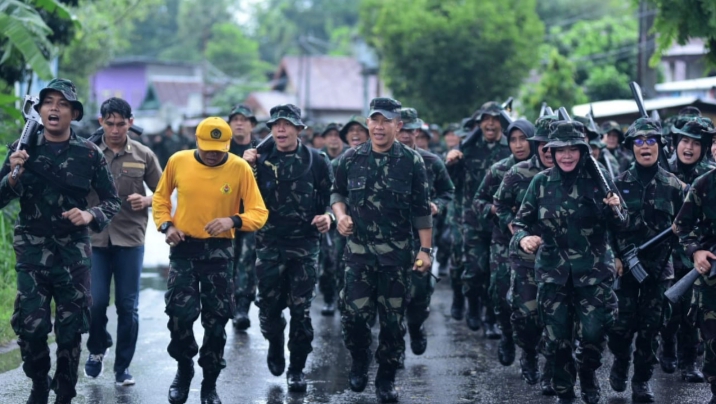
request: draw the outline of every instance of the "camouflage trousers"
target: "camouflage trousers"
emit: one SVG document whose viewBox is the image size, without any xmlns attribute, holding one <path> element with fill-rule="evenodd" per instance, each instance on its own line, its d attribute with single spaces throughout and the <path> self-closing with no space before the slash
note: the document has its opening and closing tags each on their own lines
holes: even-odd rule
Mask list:
<svg viewBox="0 0 716 404">
<path fill-rule="evenodd" d="M 347 238 L 342 236 L 339 233 L 338 236 L 332 240 L 334 240 L 334 247 L 336 267 L 336 285 L 337 294 L 338 296 L 345 286 L 345 265 L 344 252 L 347 241 Z M 342 299 L 338 298 L 338 306 L 342 311 Z"/>
<path fill-rule="evenodd" d="M 258 296 L 256 302 L 259 312 L 260 325 L 263 336 L 268 340 L 272 341 L 282 337 L 287 323 L 282 312 L 287 307 L 291 315 L 290 322 L 288 348 L 291 354 L 291 364 L 302 369 L 308 355 L 312 350 L 312 342 L 314 334 L 310 316 L 310 308 L 315 295 L 317 262 L 319 253 L 317 244 L 315 249 L 300 252 L 271 248 L 258 249 L 257 256 L 256 270 L 258 282 Z"/>
<path fill-rule="evenodd" d="M 56 306 L 54 330 L 57 344 L 56 354 L 57 364 L 51 387 L 56 393 L 75 397 L 81 346 L 81 334 L 89 331 L 91 302 L 90 287 L 90 259 L 84 257 L 81 261 L 71 266 L 54 265 L 50 267 L 20 263 L 16 264 L 17 276 L 17 295 L 11 320 L 12 327 L 18 338 L 25 374 L 32 379 L 44 380 L 51 368 L 50 352 L 47 341 L 48 335 L 52 330 L 50 301 L 54 298 Z"/>
<path fill-rule="evenodd" d="M 672 343 L 676 339 L 678 350 L 677 358 L 684 363 L 692 362 L 696 361 L 697 357 L 698 346 L 700 342 L 699 330 L 697 325 L 689 317 L 689 312 L 692 306 L 692 299 L 698 298 L 695 294 L 695 287 L 691 287 L 681 297 L 677 303 L 671 303 L 664 298 L 665 311 L 669 309 L 670 315 L 665 325 L 661 330 L 661 339 L 666 343 Z M 674 282 L 676 282 L 688 272 L 689 268 L 679 268 L 675 259 L 675 277 Z"/>
<path fill-rule="evenodd" d="M 579 320 L 576 330 L 580 343 L 575 355 L 580 370 L 593 371 L 601 367 L 602 353 L 607 334 L 613 325 L 617 308 L 617 299 L 609 284 L 605 283 L 575 288 L 570 277 L 565 286 L 549 283 L 540 283 L 538 287 L 538 301 L 541 321 L 546 327 L 546 352 L 554 352 L 554 374 L 552 382 L 553 387 L 558 394 L 568 393 L 574 387 L 576 380 L 576 368 L 573 355 L 573 340 L 576 320 Z"/>
<path fill-rule="evenodd" d="M 325 303 L 330 303 L 334 302 L 337 294 L 337 255 L 335 249 L 335 242 L 340 236 L 336 230 L 331 230 L 326 234 L 322 235 L 321 240 L 319 258 L 319 269 L 318 284 L 319 292 L 323 295 Z"/>
<path fill-rule="evenodd" d="M 462 232 L 458 223 L 451 223 L 451 242 L 449 254 L 450 254 L 449 261 L 449 270 L 451 285 L 452 289 L 462 292 L 463 286 L 462 277 L 464 273 L 464 254 L 463 237 Z"/>
<path fill-rule="evenodd" d="M 410 295 L 409 303 L 407 304 L 405 317 L 408 324 L 414 324 L 419 325 L 423 324 L 430 314 L 430 305 L 431 299 L 435 286 L 435 279 L 429 274 L 411 270 Z"/>
<path fill-rule="evenodd" d="M 509 257 L 508 244 L 504 244 L 493 240 L 490 249 L 490 282 L 488 290 L 492 304 L 493 309 L 500 327 L 503 333 L 513 333 L 511 322 L 511 306 L 507 299 L 511 284 L 511 269 L 509 261 Z"/>
<path fill-rule="evenodd" d="M 533 352 L 537 350 L 539 345 L 544 328 L 539 319 L 538 305 L 537 302 L 538 288 L 535 280 L 534 263 L 529 263 L 515 259 L 511 259 L 512 274 L 511 315 L 511 321 L 516 344 L 526 352 Z"/>
<path fill-rule="evenodd" d="M 702 276 L 699 293 L 696 294 L 698 307 L 697 322 L 704 340 L 705 355 L 704 356 L 703 373 L 709 383 L 716 383 L 716 279 L 708 279 Z"/>
<path fill-rule="evenodd" d="M 451 256 L 450 252 L 451 248 L 450 224 L 447 219 L 447 213 L 445 210 L 433 217 L 434 224 L 433 229 L 433 244 L 437 249 L 436 260 L 442 268 L 447 265 Z"/>
<path fill-rule="evenodd" d="M 237 231 L 234 240 L 234 257 L 233 261 L 235 294 L 235 298 L 237 302 L 241 299 L 245 299 L 250 302 L 255 300 L 257 285 L 255 270 L 256 255 L 255 246 L 255 233 L 251 232 L 241 232 Z"/>
<path fill-rule="evenodd" d="M 608 345 L 615 358 L 627 361 L 631 360 L 632 350 L 634 354 L 634 375 L 632 380 L 638 382 L 645 382 L 650 380 L 653 374 L 654 365 L 658 363 L 656 355 L 658 347 L 658 332 L 663 324 L 664 314 L 664 293 L 670 284 L 671 280 L 658 280 L 653 277 L 649 277 L 639 284 L 632 275 L 627 275 L 622 278 L 620 289 L 615 292 L 618 299 L 618 315 L 608 335 Z M 635 350 L 631 347 L 636 333 Z"/>
<path fill-rule="evenodd" d="M 196 239 L 188 238 L 170 250 L 170 268 L 165 296 L 166 312 L 169 317 L 167 326 L 170 332 L 171 338 L 167 351 L 176 361 L 184 364 L 192 362 L 193 357 L 199 352 L 199 365 L 206 371 L 219 371 L 227 365 L 223 358 L 226 339 L 225 326 L 234 313 L 235 309 L 233 274 L 233 257 L 234 253 L 232 239 Z M 198 348 L 193 331 L 193 325 L 201 313 L 201 325 L 205 330 L 201 349 Z"/>
<path fill-rule="evenodd" d="M 492 301 L 489 295 L 488 290 L 490 282 L 490 254 L 491 234 L 483 232 L 475 232 L 469 225 L 466 229 L 464 237 L 465 259 L 465 269 L 462 276 L 463 284 L 463 293 L 469 298 L 472 296 L 479 298 L 485 308 L 485 321 L 490 324 L 495 323 L 496 319 Z"/>
<path fill-rule="evenodd" d="M 348 262 L 346 268 L 346 283 L 341 295 L 344 307 L 341 318 L 344 343 L 350 352 L 368 351 L 372 342 L 371 325 L 375 323 L 376 311 L 380 322 L 379 343 L 375 356 L 378 364 L 397 368 L 405 351 L 404 336 L 406 332 L 404 321 L 405 312 L 409 302 L 411 286 L 412 268 L 389 266 L 371 266 L 363 264 L 355 264 Z"/>
</svg>

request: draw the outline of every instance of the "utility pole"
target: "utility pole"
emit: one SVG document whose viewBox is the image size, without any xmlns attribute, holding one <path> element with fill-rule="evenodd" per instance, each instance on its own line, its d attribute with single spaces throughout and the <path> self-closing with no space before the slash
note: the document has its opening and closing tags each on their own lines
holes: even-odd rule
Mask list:
<svg viewBox="0 0 716 404">
<path fill-rule="evenodd" d="M 655 98 L 655 88 L 657 77 L 657 73 L 655 69 L 649 67 L 649 60 L 655 50 L 655 35 L 651 30 L 653 26 L 656 14 L 656 9 L 645 0 L 641 0 L 638 7 L 639 25 L 637 72 L 637 81 L 641 86 L 644 92 L 644 98 Z"/>
</svg>

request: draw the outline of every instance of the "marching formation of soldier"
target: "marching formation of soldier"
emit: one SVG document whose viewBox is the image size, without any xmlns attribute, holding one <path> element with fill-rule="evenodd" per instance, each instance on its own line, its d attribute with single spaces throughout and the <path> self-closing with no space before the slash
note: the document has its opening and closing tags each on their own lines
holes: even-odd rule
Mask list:
<svg viewBox="0 0 716 404">
<path fill-rule="evenodd" d="M 367 389 L 372 359 L 378 364 L 373 386 L 380 403 L 398 402 L 395 375 L 404 366 L 407 332 L 413 354 L 422 355 L 428 348 L 427 320 L 435 284 L 440 278 L 432 273 L 433 261 L 451 281 L 453 299 L 449 315 L 489 339 L 499 339 L 496 361 L 508 367 L 518 358 L 523 381 L 562 403 L 575 402 L 577 385 L 584 403 L 599 403 L 603 394 L 595 372 L 602 365 L 605 347 L 615 356 L 607 380 L 612 391 L 624 392 L 630 384 L 633 402 L 655 402 L 650 382 L 657 363 L 666 374 L 678 371 L 684 381 L 710 383 L 716 404 L 716 171 L 710 162 L 715 124 L 691 106 L 663 122 L 643 116 L 625 128 L 610 120 L 598 128 L 591 117 L 575 117 L 546 108 L 536 122 L 512 118 L 505 104 L 485 102 L 473 115 L 443 130 L 423 123 L 416 111 L 391 98 L 373 98 L 367 117 L 354 116 L 344 125 L 332 123 L 316 133 L 322 150 L 303 140 L 301 110 L 292 104 L 274 106 L 265 125 L 271 136 L 255 137 L 256 117 L 247 105 L 234 106 L 228 118 L 208 117 L 196 127 L 196 147 L 167 155 L 165 166 L 150 149 L 126 135 L 133 122 L 130 105 L 115 97 L 101 104 L 101 132 L 87 140 L 77 136 L 69 124 L 84 113 L 71 81 L 56 79 L 41 91 L 35 107 L 43 128 L 14 143 L 0 172 L 0 207 L 18 198 L 21 208 L 14 235 L 19 289 L 12 322 L 32 389 L 27 403 L 48 403 L 50 389 L 56 392 L 56 403 L 69 403 L 75 397 L 82 333 L 90 332 L 85 375 L 95 378 L 102 374 L 104 355 L 115 343 L 106 329 L 110 284 L 114 278 L 118 323 L 114 372 L 117 385 L 134 385 L 129 369 L 138 339 L 138 287 L 149 208 L 155 225 L 170 247 L 170 267 L 165 298 L 170 338 L 167 350 L 178 366 L 168 394 L 169 403 L 186 403 L 194 373 L 194 356 L 202 370 L 201 403 L 221 403 L 216 385 L 225 363 L 226 326 L 230 319 L 238 333 L 250 328 L 250 303 L 257 305 L 260 331 L 269 343 L 266 366 L 275 377 L 285 373 L 289 391 L 300 393 L 308 389 L 304 370 L 315 337 L 309 312 L 317 291 L 324 296 L 323 316 L 340 314 L 344 343 L 350 354 L 349 387 L 358 393 Z M 50 301 L 55 300 L 56 372 L 51 377 L 48 335 L 53 329 Z M 200 317 L 205 333 L 200 347 L 194 337 L 193 324 Z M 370 351 L 376 322 L 379 330 L 376 352 Z M 700 349 L 705 356 L 702 370 L 696 364 Z M 146 197 L 145 184 L 155 195 Z"/>
</svg>

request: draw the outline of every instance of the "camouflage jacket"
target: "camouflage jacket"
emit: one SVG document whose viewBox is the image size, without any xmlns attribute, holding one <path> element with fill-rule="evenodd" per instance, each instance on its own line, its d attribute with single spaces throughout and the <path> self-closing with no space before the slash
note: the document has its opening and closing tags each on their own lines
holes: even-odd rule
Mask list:
<svg viewBox="0 0 716 404">
<path fill-rule="evenodd" d="M 498 142 L 490 143 L 486 142 L 481 133 L 475 133 L 475 137 L 471 139 L 471 135 L 461 143 L 460 149 L 463 153 L 463 158 L 448 168 L 454 183 L 460 185 L 459 191 L 455 193 L 458 198 L 457 202 L 461 205 L 464 223 L 473 227 L 478 231 L 485 232 L 492 231 L 488 228 L 483 228 L 473 208 L 473 199 L 484 177 L 491 165 L 511 155 L 507 137 L 503 134 Z M 479 127 L 476 131 L 480 131 Z"/>
<path fill-rule="evenodd" d="M 330 163 L 325 155 L 300 143 L 298 148 L 291 152 L 280 152 L 275 148 L 265 156 L 261 157 L 257 163 L 257 184 L 269 213 L 267 223 L 257 233 L 257 249 L 280 247 L 289 251 L 296 251 L 298 256 L 302 256 L 308 251 L 318 250 L 319 231 L 311 222 L 316 215 L 327 213 L 329 207 L 330 191 L 333 179 Z"/>
<path fill-rule="evenodd" d="M 59 149 L 53 150 L 42 134 L 38 134 L 36 143 L 27 150 L 30 157 L 25 166 L 25 170 L 13 189 L 9 184 L 10 166 L 9 162 L 10 150 L 0 171 L 0 208 L 5 206 L 12 200 L 18 197 L 21 208 L 15 228 L 17 263 L 51 266 L 56 258 L 69 265 L 88 257 L 90 246 L 89 229 L 100 233 L 120 209 L 121 203 L 112 177 L 103 154 L 94 144 L 72 132 L 68 142 Z M 89 212 L 94 218 L 88 226 L 76 226 L 60 215 L 74 208 Z M 92 189 L 96 190 L 99 201 L 98 205 L 88 209 L 87 197 Z"/>
<path fill-rule="evenodd" d="M 498 224 L 498 217 L 491 212 L 494 200 L 494 196 L 501 184 L 506 172 L 517 163 L 513 155 L 512 155 L 492 165 L 480 185 L 473 199 L 473 208 L 483 229 L 489 229 L 492 233 L 493 240 L 502 244 L 508 244 L 511 233 L 502 231 Z"/>
<path fill-rule="evenodd" d="M 703 159 L 692 167 L 688 168 L 680 166 L 677 162 L 678 157 L 674 154 L 673 158 L 669 162 L 669 171 L 675 175 L 680 180 L 686 184 L 691 185 L 697 177 L 705 174 L 715 168 L 705 159 Z"/>
<path fill-rule="evenodd" d="M 675 220 L 677 236 L 690 259 L 697 250 L 709 250 L 716 246 L 716 202 L 716 170 L 712 170 L 695 180 Z"/>
<path fill-rule="evenodd" d="M 335 171 L 335 180 L 331 197 L 331 205 L 340 202 L 347 204 L 348 214 L 353 220 L 353 234 L 348 237 L 345 253 L 345 261 L 359 264 L 404 267 L 411 265 L 413 257 L 412 246 L 413 228 L 422 229 L 432 228 L 432 220 L 429 202 L 429 189 L 424 162 L 417 152 L 396 141 L 386 154 L 372 152 L 371 140 L 359 146 L 349 150 L 340 158 Z"/>
<path fill-rule="evenodd" d="M 438 215 L 446 210 L 448 204 L 454 200 L 455 187 L 448 174 L 446 166 L 438 156 L 422 149 L 415 149 L 422 158 L 425 164 L 428 183 L 430 191 L 430 200 L 438 206 Z"/>
<path fill-rule="evenodd" d="M 639 180 L 636 166 L 632 165 L 629 170 L 619 175 L 615 183 L 627 206 L 629 215 L 629 225 L 625 228 L 614 232 L 619 252 L 615 251 L 616 256 L 625 264 L 623 254 L 632 246 L 638 246 L 670 227 L 683 202 L 683 184 L 672 174 L 660 167 L 651 182 L 643 185 Z M 673 279 L 674 270 L 670 252 L 678 241 L 674 240 L 667 243 L 659 244 L 639 255 L 640 260 L 648 273 L 656 279 Z"/>
<path fill-rule="evenodd" d="M 627 150 L 622 146 L 618 146 L 615 150 L 610 150 L 618 162 L 619 166 L 618 167 L 614 167 L 615 171 L 615 175 L 627 171 L 631 165 L 634 160 L 633 153 Z"/>
<path fill-rule="evenodd" d="M 513 223 L 515 233 L 512 242 L 517 249 L 522 238 L 531 235 L 530 230 L 536 228 L 542 239 L 542 244 L 536 254 L 535 268 L 537 281 L 565 285 L 571 276 L 574 287 L 593 285 L 612 279 L 615 272 L 614 261 L 614 254 L 610 245 L 607 224 L 611 223 L 615 229 L 621 229 L 628 225 L 628 215 L 622 223 L 609 207 L 601 201 L 605 196 L 598 189 L 584 167 L 582 162 L 576 169 L 580 170 L 573 186 L 568 191 L 562 183 L 561 174 L 556 166 L 535 175 L 526 193 L 523 201 Z M 610 188 L 615 189 L 611 180 L 607 178 Z M 626 206 L 622 201 L 622 210 L 626 213 Z"/>
<path fill-rule="evenodd" d="M 542 164 L 537 154 L 536 154 L 528 160 L 518 163 L 513 166 L 506 172 L 500 185 L 494 196 L 494 202 L 500 230 L 509 236 L 511 234 L 508 225 L 513 222 L 516 213 L 519 209 L 531 181 L 536 174 L 546 169 Z M 518 248 L 518 249 L 509 253 L 517 256 L 524 261 L 533 263 L 535 259 L 534 254 L 529 254 Z M 536 228 L 530 230 L 530 234 L 534 235 L 538 235 Z"/>
</svg>

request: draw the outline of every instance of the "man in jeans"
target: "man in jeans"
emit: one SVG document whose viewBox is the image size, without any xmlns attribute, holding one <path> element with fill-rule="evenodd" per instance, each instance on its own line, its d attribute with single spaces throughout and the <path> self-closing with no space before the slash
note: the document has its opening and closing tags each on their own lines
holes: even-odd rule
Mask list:
<svg viewBox="0 0 716 404">
<path fill-rule="evenodd" d="M 93 302 L 91 309 L 91 321 L 87 347 L 90 354 L 85 366 L 85 375 L 95 378 L 102 374 L 104 356 L 113 343 L 106 327 L 108 320 L 106 314 L 110 299 L 110 285 L 113 276 L 115 283 L 115 302 L 118 318 L 116 356 L 114 365 L 115 379 L 118 385 L 127 386 L 135 383 L 128 370 L 135 351 L 138 332 L 138 306 L 139 288 L 144 252 L 144 240 L 148 217 L 148 208 L 152 202 L 152 197 L 145 195 L 145 183 L 154 192 L 162 173 L 157 157 L 149 148 L 128 137 L 127 132 L 133 122 L 131 107 L 124 99 L 110 98 L 101 105 L 99 121 L 105 133 L 97 140 L 98 146 L 104 155 L 114 179 L 118 194 L 122 201 L 121 210 L 101 233 L 91 233 L 92 254 L 91 291 Z M 90 207 L 96 205 L 97 197 L 93 191 L 89 198 Z"/>
</svg>

